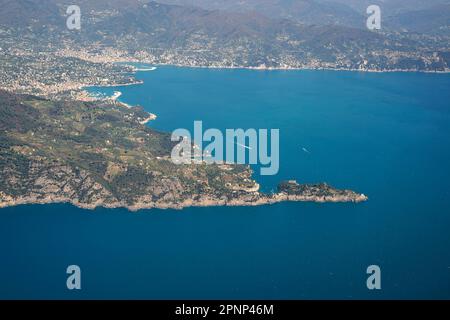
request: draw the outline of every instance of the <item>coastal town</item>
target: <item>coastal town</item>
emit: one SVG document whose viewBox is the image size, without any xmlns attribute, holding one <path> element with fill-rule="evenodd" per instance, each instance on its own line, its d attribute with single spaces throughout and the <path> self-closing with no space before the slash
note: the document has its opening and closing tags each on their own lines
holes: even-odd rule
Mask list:
<svg viewBox="0 0 450 320">
<path fill-rule="evenodd" d="M 36 53 L 31 50 L 12 48 L 0 48 L 0 89 L 18 93 L 31 94 L 53 99 L 72 99 L 84 101 L 91 101 L 97 99 L 82 89 L 91 86 L 116 86 L 138 84 L 142 83 L 135 78 L 135 72 L 139 70 L 131 63 L 144 63 L 148 65 L 163 64 L 194 67 L 225 68 L 244 68 L 264 70 L 281 69 L 323 69 L 369 71 L 377 72 L 384 71 L 404 71 L 401 69 L 384 69 L 371 64 L 366 60 L 362 60 L 359 64 L 340 62 L 328 63 L 312 59 L 307 63 L 300 63 L 287 57 L 275 67 L 264 64 L 252 67 L 236 64 L 232 61 L 211 62 L 187 56 L 167 53 L 158 57 L 142 51 L 131 54 L 124 51 L 111 48 L 90 51 L 86 50 L 60 49 L 54 53 Z M 429 58 L 428 64 L 438 64 L 442 62 L 442 58 L 436 54 Z M 444 68 L 442 72 L 449 72 L 449 69 Z M 409 71 L 419 71 L 414 68 Z M 399 57 L 392 57 L 393 60 Z M 123 63 L 125 61 L 130 64 Z"/>
<path fill-rule="evenodd" d="M 13 49 L 1 49 L 0 54 L 0 88 L 12 92 L 35 95 L 48 98 L 70 98 L 78 100 L 88 101 L 94 99 L 82 89 L 85 87 L 97 85 L 101 86 L 124 85 L 141 83 L 133 77 L 134 68 L 130 66 L 120 65 L 109 62 L 96 63 L 69 56 L 46 54 L 37 54 L 31 51 L 11 48 Z"/>
</svg>

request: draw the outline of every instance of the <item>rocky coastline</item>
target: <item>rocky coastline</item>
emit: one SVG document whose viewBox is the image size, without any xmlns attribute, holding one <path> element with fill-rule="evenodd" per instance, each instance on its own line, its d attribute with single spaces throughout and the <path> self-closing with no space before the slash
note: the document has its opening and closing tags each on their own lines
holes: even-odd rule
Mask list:
<svg viewBox="0 0 450 320">
<path fill-rule="evenodd" d="M 189 199 L 185 198 L 174 200 L 151 201 L 151 195 L 141 197 L 137 202 L 132 204 L 110 198 L 110 194 L 106 194 L 102 197 L 97 198 L 94 202 L 86 203 L 76 198 L 72 198 L 66 195 L 62 195 L 58 192 L 52 193 L 46 193 L 45 195 L 31 194 L 18 197 L 7 196 L 2 192 L 0 192 L 0 208 L 31 204 L 49 204 L 68 203 L 83 209 L 93 210 L 100 207 L 111 209 L 124 208 L 130 211 L 135 212 L 147 209 L 174 209 L 179 210 L 190 207 L 249 206 L 256 206 L 271 205 L 283 202 L 303 202 L 326 203 L 358 203 L 368 201 L 368 196 L 349 190 L 342 190 L 336 189 L 324 183 L 320 184 L 303 184 L 301 185 L 294 181 L 290 181 L 293 190 L 282 189 L 281 187 L 285 182 L 281 183 L 278 187 L 278 193 L 242 192 L 230 197 L 224 197 L 218 198 L 213 195 L 197 195 Z M 303 188 L 301 192 L 293 191 L 297 187 Z M 101 188 L 98 184 L 96 187 Z"/>
<path fill-rule="evenodd" d="M 325 184 L 300 184 L 293 180 L 280 183 L 275 193 L 261 193 L 250 166 L 234 164 L 210 164 L 202 162 L 177 165 L 171 159 L 171 151 L 176 144 L 169 133 L 157 132 L 144 124 L 156 117 L 139 107 L 126 108 L 112 101 L 83 102 L 77 101 L 55 101 L 24 95 L 16 95 L 0 90 L 0 104 L 4 109 L 5 117 L 0 118 L 0 175 L 0 208 L 26 204 L 70 203 L 80 208 L 93 209 L 98 207 L 113 208 L 126 208 L 132 211 L 155 208 L 166 209 L 180 209 L 188 207 L 221 206 L 252 206 L 273 204 L 285 201 L 319 202 L 360 202 L 368 200 L 366 196 L 349 190 L 340 190 Z"/>
</svg>

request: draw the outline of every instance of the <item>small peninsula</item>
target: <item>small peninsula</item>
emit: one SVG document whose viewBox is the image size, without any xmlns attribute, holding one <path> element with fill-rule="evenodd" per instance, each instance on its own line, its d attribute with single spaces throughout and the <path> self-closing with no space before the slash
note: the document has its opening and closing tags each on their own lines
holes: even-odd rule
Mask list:
<svg viewBox="0 0 450 320">
<path fill-rule="evenodd" d="M 253 179 L 250 167 L 244 165 L 199 163 L 184 165 L 175 165 L 169 157 L 175 142 L 170 141 L 170 134 L 156 131 L 143 124 L 152 116 L 140 107 L 129 108 L 106 101 L 83 102 L 66 100 L 54 101 L 28 95 L 19 95 L 0 90 L 0 172 L 2 176 L 0 183 L 0 207 L 28 204 L 69 203 L 82 208 L 93 209 L 97 207 L 116 208 L 126 208 L 133 211 L 150 208 L 170 208 L 179 209 L 192 206 L 249 206 L 270 204 L 286 201 L 341 202 L 360 202 L 368 200 L 366 196 L 349 190 L 338 190 L 326 184 L 299 184 L 295 181 L 280 182 L 276 193 L 263 193 L 259 191 L 259 186 Z"/>
</svg>

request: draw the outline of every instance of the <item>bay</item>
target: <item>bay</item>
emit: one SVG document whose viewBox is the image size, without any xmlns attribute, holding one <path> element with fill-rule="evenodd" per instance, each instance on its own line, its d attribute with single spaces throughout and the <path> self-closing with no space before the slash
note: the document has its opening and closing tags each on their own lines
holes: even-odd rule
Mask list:
<svg viewBox="0 0 450 320">
<path fill-rule="evenodd" d="M 178 128 L 192 129 L 194 120 L 202 120 L 205 128 L 280 128 L 280 172 L 275 176 L 255 176 L 265 191 L 272 191 L 278 182 L 285 179 L 296 179 L 300 182 L 326 182 L 340 188 L 349 188 L 369 195 L 369 202 L 358 204 L 283 203 L 271 206 L 226 208 L 190 208 L 183 210 L 144 210 L 134 214 L 122 209 L 82 210 L 65 204 L 20 206 L 0 210 L 0 298 L 54 298 L 243 299 L 360 298 L 365 299 L 450 298 L 450 211 L 448 182 L 450 178 L 450 75 L 415 73 L 369 73 L 322 71 L 270 71 L 158 67 L 155 71 L 137 72 L 137 78 L 144 81 L 143 85 L 89 89 L 108 95 L 121 90 L 120 100 L 131 105 L 141 105 L 159 117 L 148 126 L 168 132 Z M 82 271 L 82 291 L 66 290 L 66 266 L 78 264 Z M 366 286 L 366 268 L 373 264 L 381 266 L 383 290 L 369 291 Z"/>
</svg>

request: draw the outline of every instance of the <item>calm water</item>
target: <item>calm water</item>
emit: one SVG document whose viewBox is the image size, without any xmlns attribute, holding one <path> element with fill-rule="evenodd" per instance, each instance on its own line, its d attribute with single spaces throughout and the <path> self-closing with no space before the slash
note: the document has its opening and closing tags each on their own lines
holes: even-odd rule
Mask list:
<svg viewBox="0 0 450 320">
<path fill-rule="evenodd" d="M 331 204 L 289 203 L 253 208 L 192 208 L 181 211 L 150 210 L 133 213 L 122 210 L 105 210 L 85 211 L 66 205 L 24 206 L 0 210 L 0 298 L 178 298 L 183 299 L 210 298 L 289 298 L 450 298 L 450 91 L 450 75 L 405 73 L 377 74 L 323 71 L 277 71 L 217 70 L 163 67 L 151 72 L 140 72 L 137 76 L 145 81 L 144 85 L 115 88 L 92 88 L 108 95 L 117 90 L 123 91 L 122 102 L 140 104 L 159 118 L 149 125 L 157 129 L 168 131 L 178 128 L 192 129 L 194 120 L 203 120 L 204 128 L 280 128 L 280 174 L 272 177 L 255 177 L 266 190 L 271 190 L 279 180 L 294 178 L 301 182 L 328 182 L 338 187 L 351 188 L 369 195 L 370 200 L 363 204 Z M 82 291 L 74 292 L 67 291 L 65 268 L 75 263 L 82 268 Z M 380 265 L 382 273 L 382 290 L 375 292 L 366 289 L 366 268 L 373 264 Z"/>
</svg>

